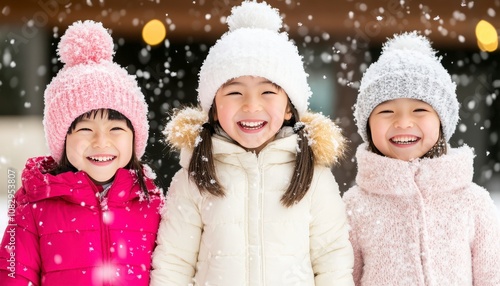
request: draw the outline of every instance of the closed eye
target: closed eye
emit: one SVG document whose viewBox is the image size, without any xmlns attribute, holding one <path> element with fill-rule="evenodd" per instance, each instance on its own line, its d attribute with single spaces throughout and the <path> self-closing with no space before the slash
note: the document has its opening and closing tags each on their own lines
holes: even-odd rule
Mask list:
<svg viewBox="0 0 500 286">
<path fill-rule="evenodd" d="M 263 94 L 278 94 L 276 92 L 272 91 L 264 91 Z"/>
<path fill-rule="evenodd" d="M 241 92 L 235 91 L 231 92 L 230 92 L 225 95 L 241 95 Z"/>
<path fill-rule="evenodd" d="M 92 129 L 88 128 L 80 128 L 76 130 L 77 132 L 84 131 L 92 131 Z"/>
<path fill-rule="evenodd" d="M 391 110 L 382 110 L 377 113 L 382 114 L 386 114 L 393 113 L 393 111 Z"/>
<path fill-rule="evenodd" d="M 125 129 L 121 127 L 114 127 L 110 130 L 114 131 L 118 131 L 123 130 L 124 132 Z"/>
<path fill-rule="evenodd" d="M 429 110 L 422 108 L 417 108 L 419 109 L 415 109 L 414 112 L 426 112 Z"/>
</svg>

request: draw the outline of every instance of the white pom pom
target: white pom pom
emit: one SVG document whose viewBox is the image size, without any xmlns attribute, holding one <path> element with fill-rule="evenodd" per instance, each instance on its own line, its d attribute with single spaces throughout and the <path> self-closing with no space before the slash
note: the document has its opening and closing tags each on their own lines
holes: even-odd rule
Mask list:
<svg viewBox="0 0 500 286">
<path fill-rule="evenodd" d="M 230 32 L 240 28 L 255 28 L 266 29 L 278 32 L 282 25 L 282 20 L 277 9 L 273 8 L 265 2 L 259 3 L 254 1 L 252 2 L 245 1 L 239 6 L 233 8 L 232 13 L 227 20 Z"/>
<path fill-rule="evenodd" d="M 399 35 L 395 35 L 393 39 L 391 39 L 384 44 L 383 49 L 384 53 L 389 51 L 400 50 L 417 51 L 429 56 L 434 57 L 436 53 L 431 46 L 429 41 L 426 37 L 419 35 L 416 31 L 412 31 L 414 32 L 404 33 Z"/>
</svg>

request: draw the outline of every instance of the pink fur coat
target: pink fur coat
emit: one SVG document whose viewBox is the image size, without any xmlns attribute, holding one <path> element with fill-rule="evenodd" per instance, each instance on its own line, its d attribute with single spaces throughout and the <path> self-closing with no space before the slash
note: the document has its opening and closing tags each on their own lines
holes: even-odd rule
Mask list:
<svg viewBox="0 0 500 286">
<path fill-rule="evenodd" d="M 467 146 L 449 150 L 448 154 L 438 158 L 417 160 L 410 162 L 380 156 L 366 150 L 366 144 L 362 144 L 357 151 L 358 173 L 356 179 L 356 185 L 346 192 L 344 196 L 351 230 L 350 235 L 355 255 L 354 277 L 356 285 L 500 285 L 500 224 L 497 211 L 488 192 L 472 182 L 473 172 L 473 150 Z"/>
</svg>

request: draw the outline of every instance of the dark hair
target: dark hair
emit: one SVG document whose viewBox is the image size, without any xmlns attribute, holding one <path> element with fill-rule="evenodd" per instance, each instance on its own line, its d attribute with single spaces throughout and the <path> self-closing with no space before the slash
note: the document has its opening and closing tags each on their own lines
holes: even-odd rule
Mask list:
<svg viewBox="0 0 500 286">
<path fill-rule="evenodd" d="M 439 133 L 439 137 L 437 141 L 434 146 L 423 155 L 419 158 L 436 158 L 441 156 L 447 154 L 447 146 L 442 129 L 441 125 L 440 128 Z M 368 146 L 368 150 L 382 156 L 386 156 L 380 152 L 376 147 L 373 142 L 371 134 L 371 131 L 369 123 L 367 123 L 367 132 Z"/>
<path fill-rule="evenodd" d="M 96 109 L 85 113 L 76 118 L 71 124 L 67 132 L 68 135 L 72 133 L 75 129 L 77 124 L 81 121 L 85 119 L 96 118 L 99 113 L 102 119 L 107 113 L 107 120 L 125 120 L 128 128 L 132 130 L 133 136 L 133 142 L 135 142 L 135 132 L 132 124 L 130 120 L 118 111 L 111 109 Z M 135 144 L 133 144 L 132 156 L 130 162 L 123 168 L 127 169 L 132 170 L 136 173 L 138 180 L 139 185 L 141 189 L 147 198 L 149 198 L 149 193 L 145 181 L 145 177 L 143 167 L 143 163 L 137 157 L 135 153 Z M 60 162 L 58 162 L 57 166 L 53 170 L 49 171 L 50 174 L 55 175 L 70 171 L 73 172 L 77 172 L 78 171 L 68 160 L 66 152 L 66 148 L 63 148 L 63 151 Z M 66 141 L 64 145 L 66 145 Z"/>
<path fill-rule="evenodd" d="M 217 197 L 224 197 L 225 193 L 217 178 L 212 151 L 212 136 L 216 128 L 222 128 L 219 123 L 214 120 L 216 112 L 215 104 L 212 104 L 208 118 L 208 123 L 205 123 L 199 135 L 201 140 L 194 148 L 188 170 L 190 178 L 199 186 L 200 193 L 207 192 Z M 290 207 L 301 200 L 308 191 L 311 184 L 314 172 L 314 159 L 313 152 L 310 146 L 306 132 L 303 127 L 294 129 L 298 136 L 297 143 L 299 148 L 291 181 L 287 189 L 281 198 L 281 203 L 286 207 Z M 289 102 L 289 106 L 292 112 L 292 116 L 290 120 L 285 120 L 282 127 L 287 126 L 294 127 L 296 123 L 300 121 L 298 113 L 295 107 Z"/>
</svg>

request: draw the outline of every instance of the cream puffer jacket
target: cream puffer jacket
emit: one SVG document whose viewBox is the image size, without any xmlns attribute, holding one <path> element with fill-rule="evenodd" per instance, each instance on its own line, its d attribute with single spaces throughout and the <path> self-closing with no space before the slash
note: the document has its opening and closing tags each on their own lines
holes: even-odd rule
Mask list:
<svg viewBox="0 0 500 286">
<path fill-rule="evenodd" d="M 246 151 L 223 136 L 213 135 L 213 149 L 218 179 L 225 189 L 225 198 L 219 198 L 205 193 L 201 195 L 196 185 L 189 179 L 187 170 L 195 137 L 201 125 L 206 120 L 196 109 L 186 109 L 184 113 L 178 114 L 171 122 L 167 139 L 175 147 L 188 147 L 181 151 L 181 169 L 174 177 L 170 186 L 157 240 L 158 245 L 153 255 L 152 285 L 301 285 L 353 285 L 352 275 L 353 255 L 348 236 L 345 209 L 339 194 L 338 186 L 330 170 L 326 165 L 331 165 L 343 152 L 343 138 L 338 128 L 330 119 L 318 114 L 307 114 L 303 119 L 312 141 L 316 161 L 320 163 L 315 168 L 312 184 L 306 196 L 294 206 L 287 208 L 280 204 L 280 198 L 288 186 L 294 167 L 297 149 L 297 136 L 284 127 L 276 140 L 268 144 L 258 155 Z"/>
</svg>

